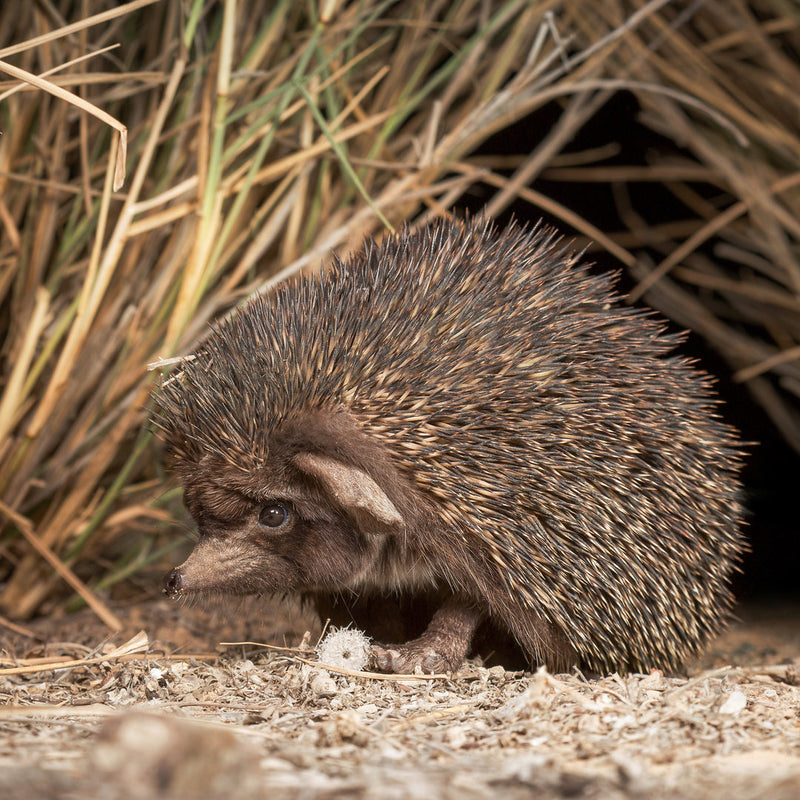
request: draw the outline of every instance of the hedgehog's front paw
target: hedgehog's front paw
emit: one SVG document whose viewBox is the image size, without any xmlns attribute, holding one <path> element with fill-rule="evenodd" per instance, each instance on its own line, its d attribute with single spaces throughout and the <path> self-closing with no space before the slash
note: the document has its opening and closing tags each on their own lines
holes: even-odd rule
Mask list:
<svg viewBox="0 0 800 800">
<path fill-rule="evenodd" d="M 424 673 L 441 672 L 455 672 L 466 657 L 474 631 L 483 616 L 471 603 L 457 597 L 450 597 L 434 615 L 423 635 L 404 644 L 372 645 L 372 660 L 374 665 L 385 672 L 413 673 L 419 667 Z"/>
<path fill-rule="evenodd" d="M 447 655 L 439 652 L 434 648 L 422 642 L 416 640 L 405 645 L 392 645 L 382 646 L 374 643 L 371 648 L 371 662 L 378 669 L 385 672 L 408 674 L 414 673 L 418 666 L 425 674 L 451 672 L 456 671 L 462 663 L 463 655 L 459 654 Z"/>
<path fill-rule="evenodd" d="M 379 670 L 396 673 L 414 673 L 417 667 L 426 673 L 454 672 L 459 668 L 467 654 L 474 632 L 482 617 L 481 612 L 475 609 L 470 603 L 456 597 L 451 597 L 437 610 L 425 632 L 419 637 L 402 645 L 373 645 L 371 649 L 372 661 Z"/>
</svg>

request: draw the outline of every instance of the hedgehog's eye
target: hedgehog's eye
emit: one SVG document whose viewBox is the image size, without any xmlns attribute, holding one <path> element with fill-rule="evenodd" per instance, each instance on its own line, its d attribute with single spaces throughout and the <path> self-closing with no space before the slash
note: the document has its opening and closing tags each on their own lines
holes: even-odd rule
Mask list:
<svg viewBox="0 0 800 800">
<path fill-rule="evenodd" d="M 290 515 L 287 509 L 282 505 L 274 503 L 263 506 L 259 514 L 259 522 L 262 526 L 273 529 L 277 529 L 283 527 L 288 522 Z"/>
</svg>

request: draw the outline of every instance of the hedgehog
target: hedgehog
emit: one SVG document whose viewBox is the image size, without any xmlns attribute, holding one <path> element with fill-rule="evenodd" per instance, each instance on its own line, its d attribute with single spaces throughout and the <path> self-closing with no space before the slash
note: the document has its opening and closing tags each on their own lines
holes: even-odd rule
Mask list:
<svg viewBox="0 0 800 800">
<path fill-rule="evenodd" d="M 479 216 L 390 234 L 318 273 L 281 284 L 270 294 L 257 294 L 213 328 L 193 355 L 184 358 L 155 394 L 154 421 L 184 490 L 184 502 L 200 534 L 189 558 L 166 577 L 164 592 L 173 598 L 215 594 L 298 595 L 343 625 L 354 622 L 379 639 L 372 646 L 374 667 L 391 672 L 458 670 L 482 630 L 489 629 L 534 664 L 561 671 L 575 665 L 592 671 L 678 669 L 724 626 L 732 610 L 731 580 L 743 550 L 739 444 L 736 432 L 719 418 L 710 378 L 674 350 L 681 340 L 650 312 L 625 306 L 608 276 L 596 274 L 549 227 L 512 224 L 503 230 Z"/>
</svg>

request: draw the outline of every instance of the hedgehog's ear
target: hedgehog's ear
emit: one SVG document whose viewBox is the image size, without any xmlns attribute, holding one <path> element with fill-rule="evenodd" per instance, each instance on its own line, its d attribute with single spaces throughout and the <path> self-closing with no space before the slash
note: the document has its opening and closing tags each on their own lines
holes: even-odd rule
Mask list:
<svg viewBox="0 0 800 800">
<path fill-rule="evenodd" d="M 340 507 L 342 507 L 357 524 L 360 530 L 366 533 L 393 533 L 402 530 L 404 523 L 402 516 L 389 498 L 377 483 L 364 471 L 328 457 L 304 451 L 294 457 L 293 462 L 303 472 L 315 478 Z"/>
</svg>

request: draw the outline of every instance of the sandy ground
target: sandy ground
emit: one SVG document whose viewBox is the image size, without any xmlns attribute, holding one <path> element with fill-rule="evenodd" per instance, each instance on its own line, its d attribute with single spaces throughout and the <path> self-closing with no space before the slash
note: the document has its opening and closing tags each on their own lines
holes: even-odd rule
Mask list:
<svg viewBox="0 0 800 800">
<path fill-rule="evenodd" d="M 720 638 L 685 676 L 629 675 L 590 680 L 580 674 L 513 673 L 469 663 L 452 678 L 404 681 L 347 676 L 304 664 L 296 651 L 216 643 L 254 640 L 298 645 L 307 629 L 314 646 L 319 626 L 293 606 L 248 604 L 227 614 L 156 601 L 118 610 L 127 628 L 109 640 L 89 613 L 35 622 L 28 636 L 0 628 L 3 659 L 0 681 L 0 798 L 41 798 L 404 798 L 674 798 L 794 800 L 800 796 L 800 615 L 798 607 L 779 602 L 740 609 L 741 622 Z M 147 633 L 146 652 L 126 655 L 118 649 L 140 630 Z M 42 671 L 41 658 L 85 660 Z"/>
</svg>

